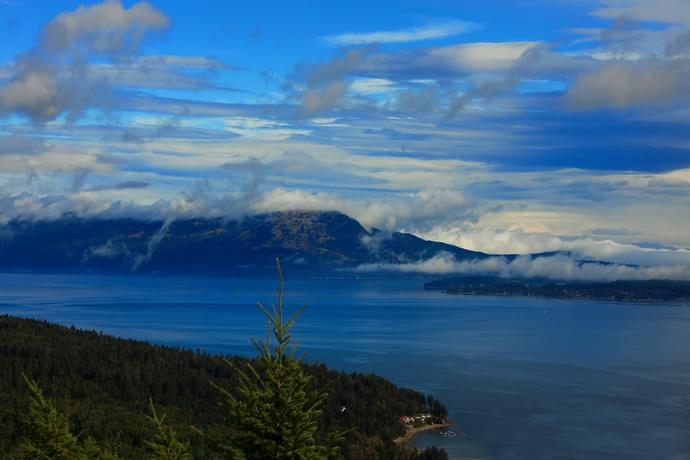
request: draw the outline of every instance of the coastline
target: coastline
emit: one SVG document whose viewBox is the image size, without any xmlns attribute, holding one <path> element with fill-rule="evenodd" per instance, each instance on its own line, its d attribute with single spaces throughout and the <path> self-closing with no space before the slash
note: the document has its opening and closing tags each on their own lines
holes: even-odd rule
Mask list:
<svg viewBox="0 0 690 460">
<path fill-rule="evenodd" d="M 406 432 L 403 436 L 396 438 L 393 442 L 398 445 L 406 444 L 413 439 L 415 435 L 422 432 L 431 431 L 437 429 L 441 429 L 448 428 L 454 425 L 452 421 L 444 423 L 425 425 L 424 426 L 412 428 L 406 431 Z"/>
<path fill-rule="evenodd" d="M 666 299 L 664 298 L 621 298 L 601 296 L 577 296 L 538 294 L 505 293 L 491 292 L 481 293 L 483 292 L 466 292 L 450 289 L 426 289 L 432 291 L 438 291 L 448 295 L 474 296 L 495 297 L 514 297 L 533 298 L 548 299 L 571 300 L 584 300 L 600 302 L 610 302 L 636 304 L 654 303 L 675 304 L 680 304 L 684 306 L 690 301 L 690 297 L 683 297 Z"/>
</svg>

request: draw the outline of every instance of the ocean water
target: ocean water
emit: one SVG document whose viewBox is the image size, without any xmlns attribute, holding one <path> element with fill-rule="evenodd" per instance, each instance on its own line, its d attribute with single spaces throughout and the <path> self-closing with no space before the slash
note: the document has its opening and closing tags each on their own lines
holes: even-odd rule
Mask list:
<svg viewBox="0 0 690 460">
<path fill-rule="evenodd" d="M 446 438 L 434 433 L 418 435 L 412 443 L 417 446 L 436 445 L 445 448 L 453 458 L 521 459 L 690 459 L 690 308 L 682 304 L 629 304 L 579 300 L 561 300 L 507 297 L 452 296 L 423 290 L 423 280 L 287 279 L 285 297 L 287 308 L 308 305 L 294 330 L 310 360 L 318 360 L 336 369 L 379 374 L 401 385 L 434 394 L 446 404 L 459 436 Z M 119 336 L 222 353 L 252 355 L 249 337 L 265 335 L 265 324 L 255 302 L 274 303 L 277 280 L 186 277 L 103 276 L 0 274 L 0 312 L 104 331 Z"/>
</svg>

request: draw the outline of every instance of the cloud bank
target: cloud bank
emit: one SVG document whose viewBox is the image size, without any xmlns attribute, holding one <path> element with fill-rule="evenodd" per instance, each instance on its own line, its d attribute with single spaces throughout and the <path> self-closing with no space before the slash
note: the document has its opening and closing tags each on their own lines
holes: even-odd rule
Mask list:
<svg viewBox="0 0 690 460">
<path fill-rule="evenodd" d="M 94 187 L 84 190 L 80 186 L 76 193 L 45 195 L 24 192 L 17 194 L 0 195 L 0 222 L 16 219 L 43 220 L 57 219 L 66 214 L 88 217 L 107 218 L 131 217 L 150 220 L 180 219 L 202 217 L 240 218 L 246 215 L 269 213 L 279 211 L 340 211 L 356 219 L 367 228 L 377 228 L 383 230 L 398 230 L 401 226 L 432 222 L 445 213 L 451 213 L 458 218 L 472 220 L 476 211 L 473 200 L 457 193 L 449 191 L 426 191 L 402 194 L 378 200 L 349 198 L 333 193 L 276 188 L 265 191 L 258 190 L 260 184 L 252 179 L 241 191 L 229 193 L 213 193 L 208 184 L 201 182 L 193 189 L 170 200 L 158 200 L 149 204 L 138 204 L 131 201 L 107 199 L 94 192 L 103 191 L 139 190 L 148 187 L 148 183 L 134 182 L 124 182 L 105 187 Z"/>
<path fill-rule="evenodd" d="M 500 230 L 487 228 L 455 227 L 439 226 L 427 232 L 415 232 L 420 237 L 436 241 L 440 241 L 466 248 L 493 254 L 519 254 L 523 255 L 550 252 L 568 252 L 577 260 L 602 260 L 624 265 L 640 265 L 644 266 L 661 265 L 685 265 L 690 267 L 690 250 L 684 249 L 651 247 L 652 245 L 623 244 L 609 239 L 589 237 L 565 238 L 546 233 L 526 232 L 522 230 Z"/>
<path fill-rule="evenodd" d="M 492 257 L 488 259 L 457 262 L 451 254 L 441 253 L 430 259 L 420 262 L 404 264 L 369 264 L 358 267 L 361 272 L 386 271 L 412 273 L 494 276 L 506 278 L 538 278 L 567 281 L 602 281 L 659 279 L 664 280 L 690 280 L 690 265 L 673 265 L 638 267 L 615 264 L 584 263 L 564 255 L 541 257 L 520 256 L 512 260 L 502 257 Z"/>
<path fill-rule="evenodd" d="M 608 64 L 592 72 L 580 76 L 569 90 L 566 96 L 566 103 L 573 110 L 587 110 L 611 108 L 622 110 L 634 107 L 645 107 L 666 106 L 676 104 L 683 99 L 687 99 L 690 91 L 690 65 L 679 62 L 661 62 L 654 61 L 650 62 L 629 63 L 625 62 Z"/>
<path fill-rule="evenodd" d="M 0 93 L 0 108 L 5 114 L 16 113 L 38 122 L 53 120 L 64 114 L 68 120 L 73 121 L 79 118 L 90 108 L 105 108 L 115 101 L 105 80 L 94 78 L 90 73 L 91 62 L 97 59 L 112 61 L 123 61 L 138 52 L 141 42 L 147 34 L 164 30 L 171 24 L 169 18 L 146 2 L 138 3 L 126 10 L 118 0 L 110 0 L 92 6 L 80 6 L 77 10 L 60 14 L 44 26 L 34 47 L 17 57 L 15 62 L 11 81 Z"/>
</svg>

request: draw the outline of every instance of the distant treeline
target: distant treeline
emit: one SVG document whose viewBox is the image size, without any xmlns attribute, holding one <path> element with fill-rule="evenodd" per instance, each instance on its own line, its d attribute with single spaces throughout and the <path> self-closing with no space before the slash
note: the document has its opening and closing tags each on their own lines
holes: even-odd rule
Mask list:
<svg viewBox="0 0 690 460">
<path fill-rule="evenodd" d="M 656 280 L 616 281 L 608 282 L 558 282 L 550 280 L 532 279 L 509 279 L 494 277 L 457 277 L 425 283 L 425 289 L 432 290 L 441 290 L 451 294 L 478 295 L 490 295 L 531 296 L 559 298 L 576 298 L 600 300 L 629 301 L 690 301 L 690 282 L 684 281 Z"/>
<path fill-rule="evenodd" d="M 22 372 L 36 381 L 68 418 L 73 432 L 94 438 L 99 444 L 128 459 L 141 459 L 146 457 L 145 442 L 154 436 L 154 429 L 146 418 L 149 398 L 153 400 L 159 413 L 167 413 L 166 420 L 191 447 L 194 458 L 214 458 L 203 440 L 191 427 L 201 427 L 206 433 L 221 437 L 231 422 L 218 394 L 210 383 L 215 382 L 231 390 L 237 387 L 237 374 L 222 358 L 196 351 L 153 345 L 144 342 L 119 339 L 98 333 L 60 326 L 41 321 L 0 316 L 0 454 L 0 458 L 10 458 L 27 432 L 28 391 Z M 328 393 L 319 422 L 319 433 L 351 430 L 341 447 L 343 457 L 349 459 L 448 459 L 444 450 L 432 449 L 422 452 L 395 445 L 392 441 L 406 432 L 399 416 L 429 412 L 440 418 L 448 417 L 446 409 L 438 400 L 415 391 L 400 388 L 378 376 L 335 372 L 320 364 L 305 365 L 313 386 Z M 230 361 L 239 365 L 247 361 L 231 356 Z"/>
</svg>

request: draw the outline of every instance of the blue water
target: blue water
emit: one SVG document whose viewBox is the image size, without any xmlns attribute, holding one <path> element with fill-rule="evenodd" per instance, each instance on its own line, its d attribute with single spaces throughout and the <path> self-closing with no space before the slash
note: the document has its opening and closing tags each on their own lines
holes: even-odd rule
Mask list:
<svg viewBox="0 0 690 460">
<path fill-rule="evenodd" d="M 447 405 L 459 437 L 442 437 L 434 433 L 419 435 L 412 443 L 417 446 L 436 445 L 446 448 L 453 458 L 532 459 L 690 459 L 690 309 L 680 304 L 628 304 L 572 300 L 456 296 L 424 291 L 420 280 L 304 280 L 286 279 L 286 303 L 292 306 L 309 305 L 294 330 L 309 358 L 338 369 L 378 374 L 404 386 L 435 394 Z M 275 298 L 276 279 L 238 279 L 181 277 L 91 276 L 4 274 L 0 276 L 0 312 L 46 320 L 164 344 L 174 344 L 221 353 L 252 355 L 249 336 L 263 337 L 266 326 L 255 303 L 258 299 L 269 305 Z"/>
</svg>

